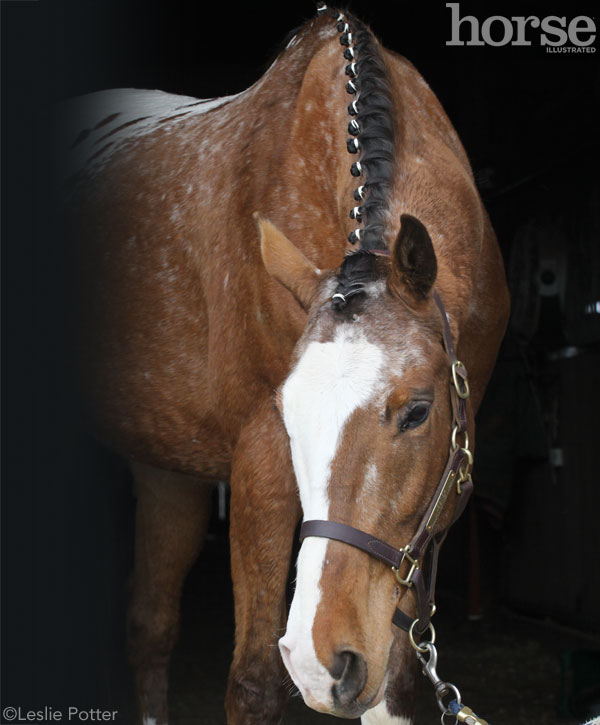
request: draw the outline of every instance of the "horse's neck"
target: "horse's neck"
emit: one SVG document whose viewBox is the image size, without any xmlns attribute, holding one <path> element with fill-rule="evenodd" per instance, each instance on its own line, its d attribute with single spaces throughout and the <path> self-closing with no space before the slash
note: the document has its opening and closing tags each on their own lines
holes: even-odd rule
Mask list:
<svg viewBox="0 0 600 725">
<path fill-rule="evenodd" d="M 425 224 L 433 242 L 438 264 L 438 274 L 436 285 L 453 319 L 457 321 L 464 317 L 469 307 L 473 284 L 472 275 L 477 273 L 479 265 L 493 236 L 474 182 L 470 164 L 459 137 L 438 100 L 418 71 L 405 59 L 386 50 L 386 62 L 389 67 L 401 132 L 401 137 L 396 149 L 397 159 L 397 172 L 389 203 L 390 238 L 394 239 L 399 231 L 401 213 L 412 214 Z"/>
<path fill-rule="evenodd" d="M 356 204 L 352 192 L 363 181 L 350 176 L 350 166 L 357 159 L 346 151 L 349 117 L 347 107 L 352 98 L 346 91 L 345 61 L 335 25 L 327 19 L 319 19 L 302 30 L 264 76 L 246 93 L 247 115 L 254 119 L 253 141 L 240 156 L 240 165 L 252 166 L 252 189 L 248 194 L 252 210 L 266 214 L 319 268 L 338 267 L 345 252 L 352 248 L 346 238 L 355 225 L 348 213 Z M 460 309 L 467 306 L 471 287 L 472 257 L 479 252 L 485 229 L 484 212 L 475 188 L 468 160 L 456 133 L 438 101 L 418 72 L 406 60 L 382 50 L 385 54 L 394 93 L 397 131 L 395 180 L 390 195 L 386 241 L 390 246 L 398 233 L 401 213 L 410 213 L 422 220 L 431 234 L 438 257 L 441 289 L 454 290 L 454 301 L 447 305 L 460 318 Z"/>
<path fill-rule="evenodd" d="M 286 52 L 270 71 L 272 78 L 267 79 L 261 89 L 261 97 L 256 99 L 262 106 L 263 122 L 269 130 L 262 138 L 269 155 L 262 155 L 263 169 L 260 174 L 257 204 L 264 204 L 258 210 L 268 216 L 320 268 L 337 267 L 349 245 L 346 240 L 353 225 L 348 213 L 355 204 L 351 191 L 358 185 L 349 172 L 354 159 L 346 150 L 348 118 L 347 107 L 350 100 L 345 88 L 348 78 L 344 75 L 345 63 L 335 26 L 322 28 L 313 38 L 306 35 L 292 53 Z M 278 128 L 273 132 L 272 123 L 277 118 Z M 273 105 L 273 96 L 281 100 Z"/>
</svg>

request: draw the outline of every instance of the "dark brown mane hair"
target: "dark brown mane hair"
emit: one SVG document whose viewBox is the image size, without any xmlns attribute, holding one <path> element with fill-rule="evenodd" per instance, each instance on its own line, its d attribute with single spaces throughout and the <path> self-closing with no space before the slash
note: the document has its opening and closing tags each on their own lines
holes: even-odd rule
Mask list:
<svg viewBox="0 0 600 725">
<path fill-rule="evenodd" d="M 364 222 L 364 228 L 360 236 L 360 250 L 387 249 L 383 238 L 388 207 L 388 197 L 394 177 L 396 137 L 396 120 L 394 116 L 394 103 L 389 73 L 377 41 L 369 28 L 349 13 L 344 13 L 353 36 L 357 75 L 353 82 L 357 88 L 357 115 L 349 104 L 349 118 L 357 121 L 359 129 L 358 136 L 360 151 L 360 160 L 365 197 L 360 209 Z M 342 34 L 339 41 L 344 45 L 347 41 Z M 345 51 L 346 59 L 351 60 Z M 338 11 L 333 11 L 337 18 Z"/>
<path fill-rule="evenodd" d="M 365 282 L 373 278 L 376 273 L 375 257 L 368 252 L 372 250 L 387 250 L 384 237 L 388 211 L 388 198 L 392 186 L 395 167 L 396 127 L 392 89 L 388 70 L 378 43 L 370 29 L 363 23 L 348 12 L 332 9 L 329 14 L 338 21 L 341 45 L 345 46 L 344 55 L 349 64 L 355 62 L 355 72 L 347 66 L 347 73 L 353 81 L 347 86 L 351 98 L 348 108 L 349 120 L 348 131 L 351 136 L 348 143 L 348 151 L 359 154 L 358 162 L 352 165 L 351 172 L 358 180 L 361 190 L 355 190 L 355 200 L 361 203 L 357 210 L 364 225 L 358 236 L 356 231 L 350 232 L 349 241 L 354 244 L 359 242 L 357 250 L 346 257 L 337 275 L 338 284 L 333 305 L 336 310 L 343 310 L 347 299 L 363 292 Z M 352 35 L 353 53 L 349 48 L 350 44 L 345 24 Z M 353 136 L 358 140 L 355 146 Z"/>
<path fill-rule="evenodd" d="M 334 295 L 341 295 L 332 299 L 332 307 L 337 311 L 344 311 L 351 298 L 364 295 L 366 284 L 379 278 L 377 266 L 377 256 L 370 250 L 358 250 L 347 255 L 337 273 L 336 278 L 338 283 Z"/>
</svg>

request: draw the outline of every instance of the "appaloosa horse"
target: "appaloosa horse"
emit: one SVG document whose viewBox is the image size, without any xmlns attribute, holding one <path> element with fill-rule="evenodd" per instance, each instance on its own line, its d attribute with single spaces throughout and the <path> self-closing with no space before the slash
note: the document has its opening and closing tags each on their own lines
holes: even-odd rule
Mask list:
<svg viewBox="0 0 600 725">
<path fill-rule="evenodd" d="M 431 539 L 441 542 L 470 471 L 474 414 L 482 398 L 506 324 L 508 303 L 502 260 L 462 145 L 431 90 L 409 61 L 383 48 L 361 21 L 324 8 L 295 34 L 260 81 L 239 95 L 209 101 L 139 90 L 106 91 L 74 101 L 69 115 L 80 127 L 71 137 L 68 208 L 70 230 L 82 255 L 78 275 L 86 302 L 79 306 L 87 404 L 98 436 L 131 461 L 137 497 L 135 569 L 129 616 L 129 645 L 143 723 L 167 723 L 167 668 L 176 636 L 181 585 L 201 546 L 208 518 L 210 481 L 229 478 L 231 489 L 230 534 L 235 606 L 236 641 L 226 700 L 228 723 L 278 723 L 286 701 L 286 669 L 311 708 L 371 724 L 412 722 L 417 663 L 402 623 L 428 625 L 433 589 L 420 598 L 405 595 L 410 585 L 423 593 L 424 559 Z M 301 516 L 306 521 L 297 567 L 297 582 L 287 627 L 285 593 L 294 533 Z"/>
</svg>

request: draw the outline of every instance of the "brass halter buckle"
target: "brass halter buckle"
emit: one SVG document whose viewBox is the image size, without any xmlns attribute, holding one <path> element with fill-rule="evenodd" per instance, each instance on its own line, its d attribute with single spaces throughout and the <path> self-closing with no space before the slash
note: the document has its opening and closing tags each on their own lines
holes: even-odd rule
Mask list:
<svg viewBox="0 0 600 725">
<path fill-rule="evenodd" d="M 473 462 L 473 457 L 471 452 L 467 449 L 462 449 L 467 457 L 463 463 L 460 468 L 459 473 L 457 480 L 457 493 L 460 495 L 462 492 L 461 484 L 464 482 L 471 481 L 471 473 Z"/>
<path fill-rule="evenodd" d="M 462 494 L 461 483 L 471 480 L 471 472 L 473 465 L 473 454 L 470 449 L 469 444 L 469 439 L 467 431 L 462 431 L 464 441 L 462 446 L 458 443 L 457 438 L 460 432 L 457 424 L 453 426 L 451 441 L 451 449 L 453 453 L 460 447 L 465 457 L 465 458 L 460 467 L 456 478 L 457 494 Z"/>
<path fill-rule="evenodd" d="M 467 399 L 470 394 L 470 390 L 467 378 L 466 369 L 463 363 L 458 360 L 453 360 L 451 370 L 452 378 L 452 382 L 456 390 L 458 396 L 463 399 Z M 459 368 L 461 372 L 458 372 Z"/>
<path fill-rule="evenodd" d="M 399 568 L 391 567 L 398 582 L 402 585 L 410 588 L 413 584 L 412 579 L 415 570 L 419 568 L 419 560 L 411 557 L 409 553 L 410 549 L 410 545 L 408 545 L 403 548 L 399 549 L 403 554 L 402 564 L 406 558 L 411 566 L 405 579 L 401 577 Z"/>
</svg>

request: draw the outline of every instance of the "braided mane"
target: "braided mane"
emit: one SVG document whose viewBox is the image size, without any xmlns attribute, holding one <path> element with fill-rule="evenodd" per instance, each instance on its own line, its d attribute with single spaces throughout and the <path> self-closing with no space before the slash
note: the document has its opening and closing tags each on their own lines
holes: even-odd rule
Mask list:
<svg viewBox="0 0 600 725">
<path fill-rule="evenodd" d="M 346 73 L 350 79 L 345 87 L 350 97 L 348 131 L 351 136 L 347 141 L 348 152 L 358 155 L 358 160 L 350 167 L 350 173 L 360 182 L 353 196 L 359 204 L 349 214 L 362 228 L 358 227 L 350 233 L 349 240 L 352 244 L 358 243 L 358 249 L 346 257 L 338 274 L 338 287 L 334 307 L 343 309 L 347 297 L 361 293 L 364 287 L 366 267 L 370 268 L 367 278 L 372 275 L 372 255 L 361 255 L 360 259 L 352 260 L 353 256 L 372 250 L 388 251 L 384 239 L 388 210 L 388 197 L 392 187 L 395 168 L 396 126 L 392 88 L 389 73 L 378 43 L 368 27 L 349 13 L 328 9 L 322 4 L 318 9 L 319 14 L 329 13 L 336 19 L 341 45 L 345 47 L 343 55 L 348 62 Z"/>
<path fill-rule="evenodd" d="M 360 249 L 387 249 L 383 237 L 385 229 L 388 204 L 388 195 L 393 183 L 396 139 L 396 126 L 394 116 L 394 105 L 389 74 L 376 40 L 369 29 L 360 21 L 351 16 L 350 20 L 354 29 L 357 75 L 354 83 L 357 88 L 356 106 L 359 112 L 354 116 L 360 130 L 357 137 L 360 151 L 360 168 L 364 182 L 361 178 L 365 198 L 359 209 L 364 222 L 362 233 L 359 238 Z M 360 200 L 360 194 L 355 191 L 355 199 Z"/>
</svg>

